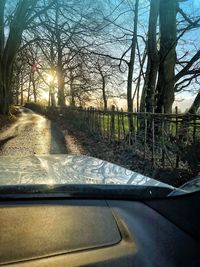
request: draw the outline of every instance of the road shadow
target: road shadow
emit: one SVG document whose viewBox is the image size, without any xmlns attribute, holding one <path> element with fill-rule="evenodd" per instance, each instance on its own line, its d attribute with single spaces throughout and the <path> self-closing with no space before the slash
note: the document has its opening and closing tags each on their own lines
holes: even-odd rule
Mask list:
<svg viewBox="0 0 200 267">
<path fill-rule="evenodd" d="M 65 139 L 63 134 L 55 122 L 51 121 L 50 131 L 51 133 L 51 139 L 50 150 L 50 154 L 67 154 L 69 153 L 67 148 L 66 146 Z"/>
</svg>

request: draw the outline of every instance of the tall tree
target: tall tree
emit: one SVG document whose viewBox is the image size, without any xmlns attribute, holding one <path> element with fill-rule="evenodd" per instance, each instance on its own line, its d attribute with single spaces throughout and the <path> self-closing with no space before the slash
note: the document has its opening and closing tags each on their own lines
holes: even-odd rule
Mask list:
<svg viewBox="0 0 200 267">
<path fill-rule="evenodd" d="M 144 90 L 146 91 L 146 111 L 148 112 L 152 112 L 154 107 L 155 107 L 155 91 L 157 79 L 158 70 L 159 66 L 159 58 L 157 46 L 157 26 L 159 11 L 159 4 L 160 0 L 151 0 L 150 7 L 150 12 L 149 21 L 147 50 L 148 56 L 148 61 L 147 65 L 146 78 L 145 76 L 146 81 Z"/>
<path fill-rule="evenodd" d="M 133 75 L 135 60 L 136 49 L 137 41 L 137 36 L 138 18 L 138 14 L 139 0 L 135 0 L 134 17 L 134 27 L 132 39 L 131 44 L 131 50 L 130 59 L 128 65 L 129 66 L 128 70 L 128 74 L 127 91 L 127 101 L 128 111 L 131 112 L 133 111 L 132 91 Z M 132 127 L 132 120 L 129 120 L 130 126 L 131 129 Z"/>
<path fill-rule="evenodd" d="M 0 6 L 0 17 L 1 15 L 0 24 L 0 60 L 1 58 L 0 67 L 0 113 L 7 114 L 9 109 L 9 106 L 12 102 L 11 87 L 11 83 L 13 72 L 13 66 L 15 58 L 20 46 L 23 32 L 30 23 L 39 15 L 50 7 L 54 3 L 50 1 L 50 4 L 40 8 L 39 10 L 35 11 L 35 8 L 37 4 L 38 0 L 19 0 L 9 26 L 9 33 L 5 43 L 4 22 L 4 15 L 6 0 L 2 0 Z"/>
<path fill-rule="evenodd" d="M 176 21 L 177 7 L 177 0 L 160 0 L 160 7 L 159 11 L 160 19 L 160 47 L 159 56 L 160 54 L 159 70 L 157 88 L 157 103 L 156 112 L 162 112 L 162 107 L 164 107 L 165 113 L 172 113 L 172 103 L 173 105 L 175 95 L 174 90 L 175 65 L 176 61 L 176 55 L 177 33 Z"/>
</svg>

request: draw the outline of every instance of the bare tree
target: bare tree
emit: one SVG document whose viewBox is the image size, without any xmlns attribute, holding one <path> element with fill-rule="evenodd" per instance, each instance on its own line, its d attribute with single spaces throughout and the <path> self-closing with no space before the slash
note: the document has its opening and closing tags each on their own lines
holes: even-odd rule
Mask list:
<svg viewBox="0 0 200 267">
<path fill-rule="evenodd" d="M 143 92 L 146 96 L 146 111 L 148 112 L 152 112 L 154 107 L 155 107 L 155 92 L 157 79 L 159 64 L 159 58 L 157 46 L 157 26 L 159 11 L 159 4 L 160 0 L 151 0 L 150 7 L 149 23 L 148 30 L 148 36 L 147 53 L 148 57 L 147 68 L 144 85 Z M 143 106 L 142 109 L 144 110 Z"/>
<path fill-rule="evenodd" d="M 23 33 L 27 26 L 37 17 L 43 12 L 52 6 L 54 1 L 50 1 L 50 4 L 43 6 L 40 2 L 37 10 L 37 12 L 35 8 L 38 2 L 37 0 L 21 0 L 17 2 L 17 6 L 12 18 L 9 24 L 9 34 L 5 42 L 4 29 L 4 14 L 6 1 L 1 1 L 0 8 L 0 13 L 1 17 L 0 24 L 1 33 L 0 31 L 0 48 L 1 46 L 0 55 L 1 60 L 0 69 L 0 113 L 7 114 L 9 106 L 12 101 L 11 88 L 11 83 L 13 72 L 13 66 L 16 55 L 21 43 Z"/>
</svg>

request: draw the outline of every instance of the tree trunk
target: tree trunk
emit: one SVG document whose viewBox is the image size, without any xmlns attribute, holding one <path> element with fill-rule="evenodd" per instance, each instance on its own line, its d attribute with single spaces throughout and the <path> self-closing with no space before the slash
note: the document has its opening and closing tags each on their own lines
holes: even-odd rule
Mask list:
<svg viewBox="0 0 200 267">
<path fill-rule="evenodd" d="M 107 110 L 107 101 L 106 90 L 105 92 L 106 87 L 105 78 L 100 65 L 98 65 L 98 69 L 101 76 L 102 82 L 102 95 L 104 106 L 104 110 Z"/>
<path fill-rule="evenodd" d="M 104 108 L 105 112 L 107 109 L 107 100 L 105 88 L 105 79 L 103 76 L 102 81 L 102 92 L 103 96 Z"/>
<path fill-rule="evenodd" d="M 64 86 L 64 77 L 62 68 L 62 64 L 58 63 L 60 64 L 57 67 L 57 72 L 58 88 L 58 105 L 62 107 L 66 106 L 65 105 L 65 101 Z"/>
<path fill-rule="evenodd" d="M 194 101 L 191 106 L 188 112 L 190 114 L 196 114 L 200 106 L 200 89 L 197 95 L 194 100 Z"/>
<path fill-rule="evenodd" d="M 18 69 L 20 70 L 17 70 L 15 77 L 15 78 L 12 82 L 12 87 L 15 88 L 16 93 L 15 104 L 19 105 L 20 101 L 21 90 L 20 85 L 20 78 L 21 68 Z"/>
<path fill-rule="evenodd" d="M 61 33 L 58 25 L 59 19 L 59 4 L 57 1 L 56 6 L 56 31 L 57 49 L 58 56 L 57 61 L 57 72 L 58 90 L 58 104 L 59 106 L 63 107 L 65 106 L 65 102 L 64 85 L 64 80 L 62 60 L 63 60 L 63 55 L 61 43 Z"/>
<path fill-rule="evenodd" d="M 136 0 L 135 3 L 134 20 L 134 29 L 131 46 L 131 51 L 130 60 L 128 66 L 128 74 L 127 91 L 127 102 L 128 112 L 133 112 L 132 92 L 132 83 L 134 67 L 135 60 L 135 56 L 137 40 L 137 34 L 138 16 L 138 12 L 139 0 Z"/>
<path fill-rule="evenodd" d="M 146 111 L 149 112 L 153 112 L 153 110 L 155 106 L 154 100 L 155 96 L 155 92 L 157 76 L 159 66 L 159 62 L 157 46 L 157 23 L 159 11 L 159 0 L 151 0 L 150 9 L 149 23 L 148 36 L 148 49 L 147 47 L 148 56 L 149 72 L 147 72 L 148 77 L 147 81 L 146 100 Z"/>
<path fill-rule="evenodd" d="M 20 105 L 23 106 L 24 102 L 23 97 L 24 99 L 23 94 L 23 87 L 21 85 L 20 92 Z M 17 103 L 18 105 L 18 102 Z"/>
<path fill-rule="evenodd" d="M 10 27 L 9 34 L 5 46 L 4 45 L 4 21 L 1 16 L 0 25 L 0 60 L 1 58 L 0 67 L 0 113 L 4 114 L 8 114 L 9 110 L 9 106 L 12 102 L 11 89 L 11 83 L 13 67 L 13 63 L 15 59 L 16 55 L 21 43 L 22 34 L 25 27 L 27 19 L 28 19 L 27 14 L 30 6 L 34 6 L 36 3 L 36 1 L 27 0 L 23 0 L 18 3 L 17 8 L 14 14 Z M 0 4 L 0 16 L 4 15 L 5 4 L 4 0 Z"/>
<path fill-rule="evenodd" d="M 9 106 L 9 98 L 8 94 L 7 89 L 4 83 L 1 82 L 0 85 L 1 88 L 0 93 L 0 113 L 6 115 L 8 114 Z"/>
<path fill-rule="evenodd" d="M 75 107 L 75 97 L 74 93 L 73 80 L 71 80 L 70 83 L 70 90 L 71 98 L 70 105 L 73 107 Z"/>
<path fill-rule="evenodd" d="M 133 108 L 132 93 L 133 73 L 134 69 L 135 57 L 136 48 L 137 40 L 137 35 L 138 17 L 138 12 L 139 0 L 135 0 L 134 19 L 134 28 L 132 40 L 131 47 L 131 51 L 130 60 L 128 66 L 128 73 L 127 92 L 127 102 L 128 112 L 133 112 Z M 132 133 L 133 129 L 133 120 L 131 115 L 130 114 L 128 119 L 129 121 L 129 129 Z"/>
<path fill-rule="evenodd" d="M 1 64 L 0 69 L 0 113 L 6 115 L 7 115 L 9 111 L 9 107 L 12 102 L 12 99 L 10 90 L 11 86 L 12 69 L 12 65 L 5 67 L 3 67 L 3 64 Z"/>
<path fill-rule="evenodd" d="M 54 87 L 54 80 L 53 78 L 50 82 L 50 106 L 54 107 L 55 106 L 56 106 L 55 96 Z M 51 75 L 54 75 L 52 73 L 54 72 L 51 72 Z"/>
<path fill-rule="evenodd" d="M 150 65 L 149 59 L 147 62 L 146 73 L 144 81 L 143 90 L 142 88 L 142 93 L 140 101 L 140 112 L 145 112 L 146 108 L 146 103 L 147 87 L 149 77 Z"/>
<path fill-rule="evenodd" d="M 5 4 L 6 0 L 1 0 L 0 3 L 0 63 L 1 61 L 3 56 L 4 44 L 5 40 L 4 31 L 4 14 Z"/>
<path fill-rule="evenodd" d="M 141 104 L 140 97 L 140 88 L 142 75 L 144 78 L 143 68 L 146 60 L 147 54 L 146 49 L 145 47 L 144 53 L 142 58 L 141 58 L 139 46 L 137 41 L 137 49 L 139 58 L 140 66 L 140 70 L 139 75 L 136 86 L 135 92 L 136 96 L 137 100 L 137 112 L 139 112 L 141 107 L 140 104 Z M 133 100 L 131 101 L 134 101 L 134 98 L 135 96 L 133 96 Z M 142 93 L 143 95 L 143 90 Z"/>
<path fill-rule="evenodd" d="M 4 16 L 5 2 L 6 2 L 5 0 L 1 0 L 0 3 L 0 113 L 4 113 L 3 114 L 7 113 L 8 110 L 7 105 L 4 100 L 6 96 L 6 91 L 5 86 L 3 80 L 3 66 L 2 62 L 4 47 L 4 43 L 5 39 L 4 34 Z"/>
<path fill-rule="evenodd" d="M 55 105 L 56 107 L 55 94 L 55 73 L 54 69 L 55 71 L 54 60 L 54 50 L 53 45 L 51 42 L 50 53 L 50 62 L 51 60 L 50 69 L 50 78 L 51 76 L 50 83 L 50 106 L 54 107 Z"/>
<path fill-rule="evenodd" d="M 75 95 L 73 83 L 74 80 L 72 72 L 72 69 L 69 69 L 70 77 L 70 95 L 71 97 L 70 102 L 70 106 L 75 107 Z"/>
<path fill-rule="evenodd" d="M 31 88 L 31 72 L 29 75 L 28 89 L 27 101 L 29 104 L 30 100 Z M 22 86 L 21 89 L 22 90 L 23 90 Z"/>
<path fill-rule="evenodd" d="M 31 75 L 32 80 L 31 78 L 32 82 L 33 90 L 34 101 L 36 104 L 37 100 L 37 95 L 35 81 L 34 72 L 32 72 L 32 77 Z"/>
<path fill-rule="evenodd" d="M 157 103 L 156 112 L 161 113 L 162 111 L 162 107 L 164 107 L 164 113 L 172 113 L 172 105 L 174 101 L 174 83 L 175 73 L 174 68 L 175 70 L 176 56 L 176 45 L 177 35 L 176 22 L 177 4 L 177 0 L 160 0 L 160 7 L 159 11 L 160 17 L 160 58 L 159 73 L 157 87 Z"/>
<path fill-rule="evenodd" d="M 23 106 L 24 102 L 23 104 L 24 100 L 23 102 L 23 75 L 21 74 L 20 88 L 20 93 L 21 97 L 20 101 L 20 105 Z"/>
<path fill-rule="evenodd" d="M 52 87 L 51 85 L 50 87 L 50 105 L 51 107 L 55 107 L 56 106 L 55 101 L 54 87 L 54 86 Z"/>
<path fill-rule="evenodd" d="M 19 87 L 17 83 L 16 85 L 16 94 L 15 101 L 16 105 L 19 105 L 19 95 L 20 91 L 19 93 Z M 18 79 L 17 78 L 17 80 L 18 80 Z"/>
</svg>

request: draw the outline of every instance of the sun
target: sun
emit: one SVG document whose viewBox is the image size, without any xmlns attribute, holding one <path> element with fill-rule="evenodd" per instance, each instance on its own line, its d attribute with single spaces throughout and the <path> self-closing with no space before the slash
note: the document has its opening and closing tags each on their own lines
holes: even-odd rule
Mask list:
<svg viewBox="0 0 200 267">
<path fill-rule="evenodd" d="M 49 92 L 44 90 L 41 90 L 41 95 L 42 99 L 44 99 L 48 101 L 49 99 Z"/>
<path fill-rule="evenodd" d="M 49 83 L 53 81 L 54 79 L 53 75 L 47 74 L 47 82 Z"/>
</svg>

